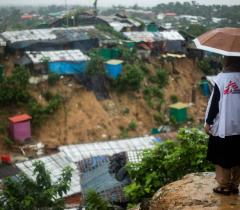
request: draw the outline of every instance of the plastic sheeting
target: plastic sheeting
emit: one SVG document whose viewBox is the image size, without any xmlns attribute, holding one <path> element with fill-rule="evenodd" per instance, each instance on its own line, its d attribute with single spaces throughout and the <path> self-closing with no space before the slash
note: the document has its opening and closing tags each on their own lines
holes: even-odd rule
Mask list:
<svg viewBox="0 0 240 210">
<path fill-rule="evenodd" d="M 123 152 L 110 156 L 98 156 L 83 160 L 78 163 L 78 165 L 80 172 L 80 182 L 83 195 L 86 196 L 88 191 L 91 189 L 99 193 L 106 199 L 112 202 L 127 202 L 123 192 L 123 187 L 130 183 L 130 180 L 127 172 L 125 168 L 127 161 L 127 154 Z"/>
<path fill-rule="evenodd" d="M 77 74 L 85 72 L 85 71 L 87 67 L 87 63 L 86 61 L 82 61 L 80 62 L 49 62 L 48 64 L 49 70 L 53 73 L 61 75 L 70 75 Z"/>
<path fill-rule="evenodd" d="M 183 42 L 178 40 L 174 40 L 172 41 L 166 41 L 164 49 L 164 51 L 171 52 L 184 52 L 184 49 Z"/>
</svg>

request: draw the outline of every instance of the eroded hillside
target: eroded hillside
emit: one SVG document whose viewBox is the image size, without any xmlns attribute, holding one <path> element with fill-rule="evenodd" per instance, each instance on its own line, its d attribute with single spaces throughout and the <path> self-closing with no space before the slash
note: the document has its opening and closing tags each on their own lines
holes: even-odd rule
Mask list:
<svg viewBox="0 0 240 210">
<path fill-rule="evenodd" d="M 87 91 L 82 85 L 77 83 L 73 78 L 62 78 L 55 87 L 49 90 L 53 92 L 59 92 L 65 99 L 64 105 L 38 129 L 34 129 L 34 139 L 43 143 L 50 147 L 55 147 L 64 144 L 72 144 L 85 142 L 106 140 L 123 138 L 137 136 L 148 135 L 153 127 L 161 126 L 156 123 L 153 117 L 156 111 L 148 106 L 141 91 L 137 92 L 127 92 L 123 94 L 119 94 L 114 91 L 110 92 L 110 99 L 98 101 L 92 91 Z M 207 100 L 200 92 L 196 85 L 200 81 L 201 75 L 200 71 L 194 66 L 191 60 L 187 59 L 180 59 L 176 61 L 176 68 L 177 72 L 172 73 L 172 69 L 170 64 L 166 63 L 164 67 L 170 74 L 168 85 L 164 89 L 164 103 L 161 111 L 167 116 L 168 112 L 168 106 L 171 102 L 170 97 L 173 95 L 177 96 L 180 101 L 188 103 L 192 101 L 192 90 L 193 82 L 196 87 L 196 102 L 193 106 L 189 108 L 189 113 L 194 122 L 199 123 L 203 118 Z M 152 60 L 148 67 L 151 73 L 161 66 L 157 60 Z M 35 95 L 40 95 L 39 89 L 36 88 Z M 134 122 L 136 128 L 130 129 Z M 39 98 L 40 101 L 44 99 Z"/>
<path fill-rule="evenodd" d="M 70 76 L 64 77 L 57 81 L 56 86 L 50 86 L 45 82 L 38 85 L 30 85 L 29 90 L 31 94 L 42 106 L 46 106 L 47 102 L 43 97 L 43 93 L 49 92 L 53 94 L 59 93 L 64 99 L 64 103 L 61 104 L 60 108 L 42 122 L 40 127 L 33 127 L 33 142 L 41 142 L 50 148 L 55 148 L 60 145 L 67 144 L 73 144 L 85 142 L 108 140 L 119 139 L 138 136 L 149 135 L 152 128 L 169 124 L 168 111 L 168 107 L 172 102 L 171 100 L 172 96 L 185 103 L 190 103 L 192 100 L 192 87 L 195 86 L 196 97 L 196 102 L 188 110 L 190 120 L 189 125 L 198 125 L 202 123 L 207 102 L 207 98 L 202 95 L 199 89 L 198 84 L 201 78 L 202 74 L 193 64 L 192 60 L 185 58 L 176 60 L 175 67 L 175 71 L 173 72 L 171 63 L 165 62 L 164 67 L 158 59 L 153 59 L 147 63 L 148 73 L 145 77 L 149 75 L 154 75 L 157 69 L 162 68 L 166 69 L 169 75 L 168 83 L 163 90 L 164 95 L 161 110 L 157 106 L 151 107 L 144 96 L 143 87 L 138 91 L 125 91 L 121 94 L 114 90 L 109 91 L 109 99 L 99 101 L 93 92 L 88 90 L 80 83 Z M 26 109 L 13 105 L 10 107 L 6 107 L 6 111 L 2 110 L 1 118 L 2 122 L 2 129 L 7 126 L 7 118 L 12 115 L 27 112 Z M 155 117 L 156 113 L 160 114 L 164 117 L 164 122 L 160 123 L 156 121 Z M 0 144 L 1 153 L 8 152 L 4 140 Z M 144 79 L 141 86 L 148 87 L 149 80 Z M 1 134 L 1 139 L 3 139 L 3 134 Z"/>
</svg>

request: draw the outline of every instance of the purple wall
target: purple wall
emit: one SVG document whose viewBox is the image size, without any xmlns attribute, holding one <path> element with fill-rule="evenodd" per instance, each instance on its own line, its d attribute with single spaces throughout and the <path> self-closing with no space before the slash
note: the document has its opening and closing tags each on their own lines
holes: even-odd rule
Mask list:
<svg viewBox="0 0 240 210">
<path fill-rule="evenodd" d="M 10 130 L 12 138 L 17 141 L 21 143 L 22 143 L 27 139 L 31 138 L 31 130 L 30 121 L 26 121 L 22 122 L 16 123 L 10 125 Z"/>
</svg>

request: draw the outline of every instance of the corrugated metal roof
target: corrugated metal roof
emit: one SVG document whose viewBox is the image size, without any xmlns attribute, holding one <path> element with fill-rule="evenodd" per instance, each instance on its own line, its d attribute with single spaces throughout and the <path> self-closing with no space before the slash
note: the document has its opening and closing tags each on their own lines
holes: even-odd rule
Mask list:
<svg viewBox="0 0 240 210">
<path fill-rule="evenodd" d="M 33 172 L 34 168 L 32 164 L 36 161 L 42 161 L 45 165 L 46 169 L 51 172 L 51 177 L 52 181 L 56 182 L 61 175 L 62 170 L 67 166 L 69 166 L 73 168 L 72 180 L 71 181 L 70 189 L 64 197 L 65 197 L 79 193 L 80 193 L 81 189 L 80 188 L 80 181 L 79 174 L 78 170 L 76 166 L 73 162 L 69 160 L 65 154 L 60 152 L 60 153 L 54 155 L 42 157 L 37 159 L 25 161 L 26 162 L 18 163 L 16 164 L 19 169 L 24 172 L 27 176 L 32 178 L 33 176 Z"/>
<path fill-rule="evenodd" d="M 7 31 L 2 33 L 2 35 L 4 38 L 12 43 L 20 41 L 37 40 L 53 40 L 57 38 L 55 34 L 52 33 L 53 29 L 34 29 L 30 30 L 14 31 Z"/>
<path fill-rule="evenodd" d="M 142 42 L 140 41 L 147 42 L 154 42 L 154 34 L 151 32 L 124 32 L 124 35 L 129 39 L 135 42 Z"/>
<path fill-rule="evenodd" d="M 126 19 L 132 24 L 137 27 L 140 27 L 141 25 L 142 24 L 138 21 L 134 19 L 130 18 Z"/>
<path fill-rule="evenodd" d="M 110 39 L 110 37 L 96 29 L 94 26 L 82 26 L 78 27 L 61 28 L 39 29 L 26 30 L 18 31 L 7 31 L 2 33 L 1 36 L 12 44 L 17 42 L 28 41 L 49 41 L 60 40 L 62 39 L 71 41 L 72 40 L 84 40 L 92 38 L 96 38 L 101 37 L 101 38 Z"/>
<path fill-rule="evenodd" d="M 141 26 L 141 23 L 138 21 L 134 19 L 130 18 L 123 18 L 116 16 L 98 16 L 98 18 L 106 22 L 117 31 L 119 32 L 120 31 L 125 27 L 130 27 L 134 26 L 138 27 Z"/>
<path fill-rule="evenodd" d="M 181 35 L 176 31 L 162 31 L 160 32 L 124 32 L 124 35 L 129 39 L 136 42 L 144 41 L 145 42 L 163 41 L 172 40 L 179 40 L 183 41 L 185 40 L 183 36 Z"/>
<path fill-rule="evenodd" d="M 179 33 L 176 31 L 164 31 L 160 32 L 154 32 L 158 34 L 159 33 L 161 34 L 164 40 L 180 40 L 184 41 L 185 40 L 183 36 Z"/>
<path fill-rule="evenodd" d="M 130 153 L 128 154 L 130 161 L 135 161 L 134 154 L 133 156 L 134 151 L 141 151 L 148 148 L 152 148 L 154 144 L 156 141 L 155 137 L 151 136 L 147 137 L 142 137 L 124 140 L 119 140 L 103 142 L 99 142 L 83 144 L 73 145 L 63 146 L 59 147 L 59 150 L 64 153 L 74 162 L 78 162 L 84 159 L 96 156 L 107 155 L 112 155 L 121 152 L 126 152 Z"/>
<path fill-rule="evenodd" d="M 87 158 L 105 155 L 112 155 L 121 152 L 127 152 L 128 158 L 130 162 L 138 162 L 142 156 L 141 151 L 145 149 L 152 148 L 157 140 L 152 136 L 147 137 L 142 137 L 124 140 L 120 140 L 103 142 L 99 142 L 84 144 L 73 145 L 63 146 L 59 147 L 60 152 L 54 155 L 42 157 L 37 159 L 31 160 L 16 164 L 18 168 L 30 177 L 33 177 L 33 173 L 34 167 L 31 165 L 36 161 L 42 161 L 45 165 L 46 169 L 51 172 L 51 177 L 53 181 L 57 181 L 61 175 L 61 171 L 67 166 L 71 166 L 73 169 L 73 174 L 70 189 L 64 197 L 67 197 L 81 192 L 80 179 L 80 174 L 77 168 L 76 163 Z"/>
<path fill-rule="evenodd" d="M 38 52 L 34 51 L 27 51 L 26 53 L 27 55 L 35 65 L 37 63 L 42 63 L 44 59 L 48 59 L 50 62 L 65 61 L 86 61 L 90 59 L 89 57 L 85 55 L 79 50 L 62 50 L 58 51 L 42 51 Z"/>
<path fill-rule="evenodd" d="M 111 27 L 115 30 L 119 32 L 125 27 L 130 27 L 133 25 L 126 23 L 124 23 L 115 21 L 110 23 L 109 23 Z"/>
</svg>

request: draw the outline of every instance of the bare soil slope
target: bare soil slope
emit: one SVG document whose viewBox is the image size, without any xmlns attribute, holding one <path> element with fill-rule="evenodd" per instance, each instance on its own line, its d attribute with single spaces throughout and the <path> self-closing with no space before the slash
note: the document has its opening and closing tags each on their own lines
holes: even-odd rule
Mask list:
<svg viewBox="0 0 240 210">
<path fill-rule="evenodd" d="M 150 109 L 140 93 L 129 93 L 121 95 L 111 92 L 109 100 L 98 101 L 93 92 L 87 90 L 83 87 L 71 80 L 67 82 L 65 80 L 61 80 L 55 89 L 61 93 L 67 99 L 65 105 L 47 121 L 44 124 L 39 130 L 35 132 L 35 138 L 41 141 L 50 147 L 55 147 L 64 144 L 69 144 L 122 138 L 128 136 L 132 137 L 146 135 L 150 133 L 151 128 L 157 126 L 153 118 L 154 111 Z M 165 89 L 165 98 L 166 102 L 164 112 L 167 113 L 171 95 L 176 95 L 180 101 L 188 103 L 192 101 L 192 86 L 195 85 L 196 90 L 196 104 L 192 106 L 189 110 L 190 115 L 198 122 L 203 118 L 207 100 L 200 92 L 197 87 L 197 83 L 200 79 L 202 75 L 193 65 L 191 60 L 187 59 L 181 59 L 176 61 L 176 67 L 178 74 L 172 72 L 171 65 L 166 63 L 164 67 L 170 72 L 170 76 L 169 83 Z M 128 128 L 130 122 L 136 122 L 137 126 L 136 130 L 126 132 L 124 128 Z M 154 70 L 160 66 L 156 60 L 148 66 Z"/>
<path fill-rule="evenodd" d="M 49 88 L 47 84 L 43 84 L 36 86 L 31 86 L 31 93 L 43 106 L 47 102 L 41 97 L 41 93 L 49 89 L 50 92 L 55 93 L 59 92 L 65 99 L 65 102 L 58 111 L 53 114 L 49 119 L 44 122 L 40 128 L 33 130 L 33 140 L 43 142 L 48 148 L 55 148 L 60 145 L 67 144 L 73 144 L 86 142 L 106 140 L 140 136 L 146 135 L 150 134 L 151 128 L 161 126 L 155 122 L 153 117 L 156 111 L 151 109 L 147 104 L 141 92 L 137 93 L 128 92 L 124 94 L 118 94 L 115 92 L 110 92 L 110 99 L 102 101 L 98 101 L 92 91 L 88 91 L 71 77 L 66 77 L 59 80 L 56 86 Z M 190 115 L 198 124 L 203 118 L 207 100 L 200 92 L 197 87 L 197 83 L 199 82 L 202 75 L 200 71 L 194 66 L 191 60 L 187 59 L 180 59 L 176 61 L 176 67 L 177 73 L 172 73 L 172 67 L 170 63 L 165 63 L 164 68 L 168 70 L 170 75 L 169 84 L 164 88 L 165 99 L 165 103 L 162 111 L 168 116 L 168 107 L 171 102 L 170 97 L 175 94 L 181 102 L 191 103 L 192 95 L 192 86 L 196 87 L 196 102 L 189 110 Z M 150 74 L 160 67 L 160 63 L 157 59 L 153 59 L 148 66 Z M 136 129 L 127 129 L 132 121 L 136 123 Z M 1 141 L 0 146 L 0 152 L 5 153 L 6 149 Z M 24 112 L 23 110 L 8 110 L 13 114 Z M 7 116 L 1 116 L 1 120 L 6 120 Z"/>
</svg>

